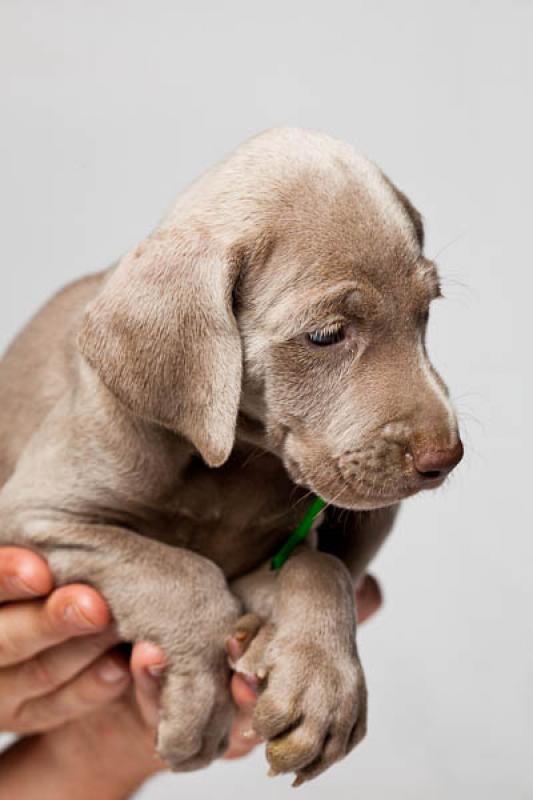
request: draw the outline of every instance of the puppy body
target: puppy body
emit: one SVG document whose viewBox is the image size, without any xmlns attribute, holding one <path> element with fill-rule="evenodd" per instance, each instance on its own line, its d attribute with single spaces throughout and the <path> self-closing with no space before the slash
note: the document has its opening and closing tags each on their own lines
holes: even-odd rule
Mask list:
<svg viewBox="0 0 533 800">
<path fill-rule="evenodd" d="M 255 727 L 269 741 L 266 751 L 274 771 L 295 771 L 301 780 L 313 777 L 351 749 L 365 732 L 366 692 L 355 643 L 355 621 L 350 574 L 359 576 L 389 531 L 399 500 L 440 480 L 460 448 L 455 420 L 444 385 L 429 363 L 423 342 L 427 305 L 438 287 L 433 265 L 423 259 L 421 217 L 376 168 L 346 146 L 320 134 L 288 129 L 269 132 L 252 140 L 185 192 L 155 232 L 111 269 L 66 287 L 35 317 L 7 352 L 0 369 L 0 534 L 2 542 L 30 546 L 47 556 L 58 582 L 86 579 L 104 591 L 124 639 L 152 639 L 162 644 L 170 662 L 163 690 L 158 750 L 177 770 L 204 766 L 224 748 L 231 715 L 223 644 L 245 612 L 253 612 L 265 622 L 237 666 L 268 678 L 256 711 Z M 309 503 L 309 487 L 346 511 L 340 525 L 332 508 L 315 552 L 302 547 L 276 577 L 267 562 L 300 519 Z M 314 347 L 310 331 L 343 331 L 332 347 Z"/>
</svg>

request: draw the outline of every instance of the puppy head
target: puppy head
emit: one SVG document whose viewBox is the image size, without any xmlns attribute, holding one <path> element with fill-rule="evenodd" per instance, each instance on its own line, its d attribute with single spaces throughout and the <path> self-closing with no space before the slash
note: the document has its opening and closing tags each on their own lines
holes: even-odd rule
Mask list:
<svg viewBox="0 0 533 800">
<path fill-rule="evenodd" d="M 79 348 L 110 390 L 136 414 L 172 429 L 192 442 L 210 466 L 220 466 L 232 451 L 239 408 L 262 432 L 262 442 L 279 454 L 293 478 L 331 501 L 351 508 L 371 508 L 392 503 L 419 489 L 437 484 L 461 456 L 457 428 L 443 383 L 429 363 L 424 344 L 429 301 L 439 293 L 435 268 L 423 258 L 420 216 L 376 168 L 345 145 L 322 135 L 296 130 L 271 130 L 249 142 L 185 191 L 157 231 L 123 259 L 87 312 L 79 339 Z"/>
<path fill-rule="evenodd" d="M 340 506 L 362 509 L 390 505 L 422 489 L 438 486 L 463 456 L 456 420 L 445 385 L 429 361 L 425 341 L 430 303 L 440 295 L 436 266 L 424 257 L 422 220 L 406 198 L 373 165 L 347 147 L 326 138 L 306 134 L 294 158 L 301 167 L 284 186 L 274 228 L 275 236 L 268 259 L 258 267 L 252 264 L 240 282 L 240 325 L 244 347 L 245 379 L 241 408 L 264 423 L 271 446 L 279 453 L 294 480 Z"/>
</svg>

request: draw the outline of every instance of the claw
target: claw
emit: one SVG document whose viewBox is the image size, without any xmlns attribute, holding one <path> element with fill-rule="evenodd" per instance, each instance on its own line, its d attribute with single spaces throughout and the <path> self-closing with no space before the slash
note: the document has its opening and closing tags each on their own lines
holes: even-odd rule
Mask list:
<svg viewBox="0 0 533 800">
<path fill-rule="evenodd" d="M 226 641 L 226 649 L 231 665 L 235 664 L 244 653 L 244 649 L 242 646 L 241 642 L 237 636 L 231 636 Z"/>
<path fill-rule="evenodd" d="M 254 614 L 249 613 L 245 615 L 238 620 L 236 629 L 227 639 L 225 645 L 232 668 L 236 663 L 244 654 L 257 633 L 261 625 L 261 620 Z"/>
</svg>

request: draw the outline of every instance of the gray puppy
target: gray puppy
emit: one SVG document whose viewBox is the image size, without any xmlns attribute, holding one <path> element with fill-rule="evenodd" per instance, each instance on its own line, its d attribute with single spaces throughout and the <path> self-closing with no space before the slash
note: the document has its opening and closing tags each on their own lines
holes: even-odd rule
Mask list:
<svg viewBox="0 0 533 800">
<path fill-rule="evenodd" d="M 353 586 L 390 529 L 399 500 L 440 483 L 461 458 L 462 447 L 447 390 L 428 360 L 424 340 L 430 301 L 440 293 L 436 268 L 424 255 L 421 216 L 378 168 L 347 146 L 322 134 L 294 129 L 275 129 L 252 139 L 185 191 L 156 230 L 112 268 L 66 287 L 45 306 L 12 344 L 0 367 L 0 543 L 29 546 L 47 558 L 58 584 L 83 580 L 103 591 L 124 640 L 151 640 L 163 646 L 168 659 L 156 749 L 175 770 L 205 766 L 225 749 L 232 714 L 225 644 L 239 642 L 236 668 L 260 677 L 262 687 L 253 726 L 267 741 L 267 755 L 274 772 L 296 772 L 298 782 L 315 776 L 344 755 L 363 737 L 366 725 L 366 689 L 356 647 Z M 309 488 L 329 502 L 326 525 L 275 574 L 268 563 L 313 500 Z"/>
</svg>

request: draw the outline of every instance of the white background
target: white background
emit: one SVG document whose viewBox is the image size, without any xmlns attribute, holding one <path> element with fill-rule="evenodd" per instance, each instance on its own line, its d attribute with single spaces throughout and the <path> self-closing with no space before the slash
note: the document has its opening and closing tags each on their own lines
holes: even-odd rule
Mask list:
<svg viewBox="0 0 533 800">
<path fill-rule="evenodd" d="M 450 384 L 461 418 L 466 447 L 465 461 L 444 489 L 407 502 L 390 543 L 374 564 L 386 593 L 386 609 L 359 634 L 370 690 L 370 726 L 367 740 L 350 758 L 299 792 L 307 797 L 424 799 L 533 797 L 532 530 L 525 504 L 531 491 L 531 437 L 526 405 L 531 396 L 530 324 L 532 281 L 532 61 L 533 3 L 515 1 L 378 2 L 219 2 L 0 0 L 1 155 L 0 160 L 1 279 L 0 284 L 0 344 L 2 348 L 35 309 L 62 283 L 104 266 L 145 235 L 183 185 L 249 135 L 272 125 L 291 124 L 320 128 L 353 143 L 377 161 L 425 214 L 428 256 L 439 259 L 446 298 L 432 314 L 430 345 L 435 361 Z M 217 764 L 200 774 L 158 777 L 140 793 L 143 800 L 174 798 L 292 797 L 287 778 L 267 779 L 262 752 L 241 763 Z"/>
</svg>

